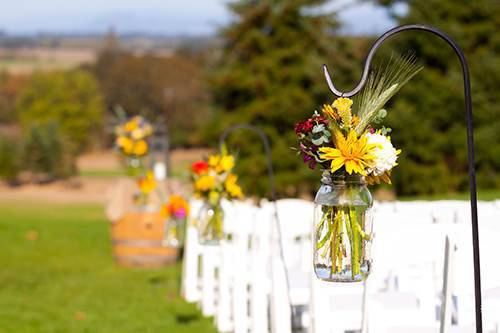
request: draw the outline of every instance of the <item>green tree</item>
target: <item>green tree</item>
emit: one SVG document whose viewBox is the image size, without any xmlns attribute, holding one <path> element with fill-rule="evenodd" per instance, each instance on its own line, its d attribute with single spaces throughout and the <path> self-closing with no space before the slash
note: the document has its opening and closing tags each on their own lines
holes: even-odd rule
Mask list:
<svg viewBox="0 0 500 333">
<path fill-rule="evenodd" d="M 203 70 L 199 63 L 185 56 L 171 55 L 167 56 L 149 55 L 134 55 L 112 48 L 108 48 L 100 53 L 94 71 L 99 81 L 104 95 L 107 108 L 111 110 L 118 106 L 122 106 L 129 115 L 141 114 L 153 122 L 164 121 L 169 127 L 173 143 L 179 145 L 196 143 L 195 131 L 207 113 L 208 107 L 208 94 L 203 79 Z"/>
<path fill-rule="evenodd" d="M 36 73 L 20 93 L 17 105 L 17 110 L 24 128 L 28 129 L 34 124 L 46 124 L 50 122 L 57 122 L 63 136 L 68 138 L 73 147 L 73 152 L 79 152 L 88 147 L 95 134 L 99 134 L 102 129 L 102 116 L 104 109 L 101 95 L 96 81 L 90 73 L 79 70 L 75 71 L 46 73 Z"/>
<path fill-rule="evenodd" d="M 412 33 L 408 32 L 397 37 L 393 45 L 401 52 L 414 51 L 425 67 L 422 71 L 395 100 L 390 109 L 388 121 L 394 131 L 393 139 L 395 144 L 403 148 L 403 154 L 400 159 L 400 165 L 395 172 L 395 184 L 398 192 L 405 194 L 428 193 L 440 193 L 452 190 L 465 190 L 468 185 L 466 158 L 466 139 L 461 67 L 456 56 L 448 45 L 437 37 L 427 33 Z M 479 185 L 484 188 L 500 186 L 500 116 L 500 97 L 496 91 L 500 83 L 500 36 L 498 32 L 500 28 L 500 5 L 499 1 L 483 0 L 418 0 L 406 1 L 380 0 L 385 5 L 390 7 L 395 3 L 405 3 L 408 9 L 405 13 L 395 16 L 399 23 L 404 24 L 419 22 L 435 26 L 448 33 L 457 41 L 467 56 L 471 72 L 476 154 Z"/>
<path fill-rule="evenodd" d="M 28 131 L 26 131 L 23 141 L 23 150 L 22 163 L 23 169 L 31 172 L 32 178 L 36 181 L 51 181 L 57 179 L 62 179 L 70 177 L 76 173 L 76 168 L 74 156 L 71 152 L 70 147 L 63 138 L 58 126 L 55 122 L 50 122 L 45 124 L 32 124 Z"/>
<path fill-rule="evenodd" d="M 0 123 L 12 123 L 16 121 L 16 108 L 15 110 L 16 99 L 19 93 L 26 81 L 26 76 L 8 74 L 7 72 L 0 71 Z"/>
<path fill-rule="evenodd" d="M 20 165 L 19 161 L 20 151 L 18 140 L 4 136 L 0 136 L 0 177 L 13 184 L 16 182 L 18 174 L 20 170 Z"/>
<path fill-rule="evenodd" d="M 239 123 L 250 123 L 261 127 L 271 139 L 273 160 L 277 173 L 276 181 L 281 194 L 294 195 L 311 191 L 317 184 L 319 175 L 308 170 L 290 148 L 297 145 L 293 129 L 295 123 L 311 115 L 314 110 L 332 98 L 325 83 L 321 66 L 326 62 L 344 63 L 343 68 L 359 68 L 356 60 L 349 59 L 351 42 L 334 38 L 338 26 L 334 14 L 316 9 L 327 2 L 315 0 L 259 1 L 241 0 L 228 5 L 236 18 L 233 24 L 221 32 L 224 48 L 216 70 L 212 77 L 211 85 L 216 111 L 205 129 L 205 136 L 213 142 L 228 125 Z M 239 170 L 244 185 L 250 193 L 266 194 L 267 190 L 266 166 L 260 141 L 250 133 L 240 132 L 232 136 L 231 145 L 239 150 Z M 356 72 L 342 77 L 345 84 Z"/>
</svg>

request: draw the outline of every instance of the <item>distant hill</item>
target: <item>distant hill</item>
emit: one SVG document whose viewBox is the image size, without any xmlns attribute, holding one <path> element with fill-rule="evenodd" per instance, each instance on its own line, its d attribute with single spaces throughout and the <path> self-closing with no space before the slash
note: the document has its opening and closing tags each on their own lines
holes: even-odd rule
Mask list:
<svg viewBox="0 0 500 333">
<path fill-rule="evenodd" d="M 94 63 L 97 52 L 106 44 L 107 35 L 56 35 L 16 36 L 4 34 L 0 34 L 0 71 L 6 71 L 13 74 L 26 74 L 38 70 L 52 70 L 73 68 L 85 64 Z M 121 49 L 138 54 L 151 53 L 161 56 L 169 56 L 177 49 L 181 47 L 185 49 L 198 49 L 212 44 L 217 39 L 210 37 L 168 36 L 141 34 L 125 34 L 118 37 L 119 44 Z"/>
</svg>

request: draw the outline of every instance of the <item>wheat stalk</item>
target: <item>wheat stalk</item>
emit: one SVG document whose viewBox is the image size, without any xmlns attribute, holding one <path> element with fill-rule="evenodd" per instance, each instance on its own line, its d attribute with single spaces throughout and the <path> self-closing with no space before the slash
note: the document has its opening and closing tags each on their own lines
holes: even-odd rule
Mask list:
<svg viewBox="0 0 500 333">
<path fill-rule="evenodd" d="M 416 58 L 412 55 L 401 57 L 396 57 L 392 56 L 385 66 L 381 66 L 370 73 L 367 83 L 359 100 L 357 109 L 360 121 L 355 129 L 358 135 L 362 134 L 384 106 L 410 79 L 424 68 L 416 64 Z"/>
</svg>

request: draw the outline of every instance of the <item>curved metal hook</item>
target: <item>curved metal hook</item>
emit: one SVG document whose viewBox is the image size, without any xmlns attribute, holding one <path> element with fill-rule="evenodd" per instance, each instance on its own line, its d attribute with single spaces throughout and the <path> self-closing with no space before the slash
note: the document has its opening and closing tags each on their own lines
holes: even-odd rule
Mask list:
<svg viewBox="0 0 500 333">
<path fill-rule="evenodd" d="M 469 177 L 471 212 L 472 234 L 473 248 L 474 270 L 475 305 L 476 333 L 482 332 L 482 326 L 480 262 L 479 245 L 477 207 L 477 188 L 476 183 L 473 132 L 472 107 L 471 91 L 468 65 L 465 55 L 455 41 L 442 31 L 433 27 L 421 24 L 412 24 L 399 26 L 388 31 L 376 40 L 370 50 L 366 59 L 362 76 L 359 82 L 355 88 L 348 92 L 341 92 L 333 84 L 326 65 L 323 65 L 324 72 L 326 80 L 331 91 L 337 96 L 351 97 L 357 94 L 365 85 L 373 56 L 383 42 L 399 32 L 410 30 L 421 30 L 426 31 L 438 36 L 449 44 L 453 49 L 459 58 L 461 65 L 463 74 L 467 132 L 468 165 Z"/>
<path fill-rule="evenodd" d="M 423 30 L 435 34 L 447 42 L 452 47 L 459 57 L 462 64 L 463 70 L 467 69 L 466 59 L 458 45 L 445 33 L 433 27 L 421 24 L 410 24 L 396 27 L 388 31 L 377 39 L 371 48 L 365 60 L 364 68 L 361 79 L 354 89 L 348 92 L 342 92 L 336 88 L 333 83 L 326 64 L 323 65 L 324 74 L 328 85 L 333 94 L 339 97 L 351 97 L 357 94 L 364 86 L 368 77 L 371 63 L 376 51 L 383 43 L 387 39 L 400 32 L 408 30 Z"/>
<path fill-rule="evenodd" d="M 256 126 L 248 124 L 237 124 L 226 129 L 221 135 L 219 139 L 219 147 L 221 150 L 229 134 L 237 130 L 242 129 L 246 129 L 254 132 L 258 134 L 263 144 L 266 156 L 269 181 L 270 188 L 271 194 L 271 201 L 276 201 L 276 191 L 273 168 L 271 152 L 270 146 L 268 138 L 261 128 Z"/>
</svg>

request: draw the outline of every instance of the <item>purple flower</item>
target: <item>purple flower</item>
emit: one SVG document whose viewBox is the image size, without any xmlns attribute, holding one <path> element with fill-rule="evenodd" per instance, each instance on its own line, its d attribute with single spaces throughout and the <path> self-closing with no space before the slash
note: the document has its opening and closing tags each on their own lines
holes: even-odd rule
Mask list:
<svg viewBox="0 0 500 333">
<path fill-rule="evenodd" d="M 307 164 L 310 169 L 314 169 L 317 163 L 313 156 L 310 155 L 304 152 L 302 152 L 303 162 Z"/>
<path fill-rule="evenodd" d="M 308 155 L 303 153 L 302 156 L 303 154 L 303 162 L 306 163 L 311 162 L 309 161 L 314 160 L 312 156 Z"/>
<path fill-rule="evenodd" d="M 313 159 L 309 161 L 308 166 L 311 169 L 315 169 L 317 162 L 315 159 Z"/>
<path fill-rule="evenodd" d="M 175 217 L 181 219 L 185 218 L 186 216 L 186 210 L 183 208 L 182 208 L 178 209 L 178 210 L 174 212 Z"/>
</svg>

